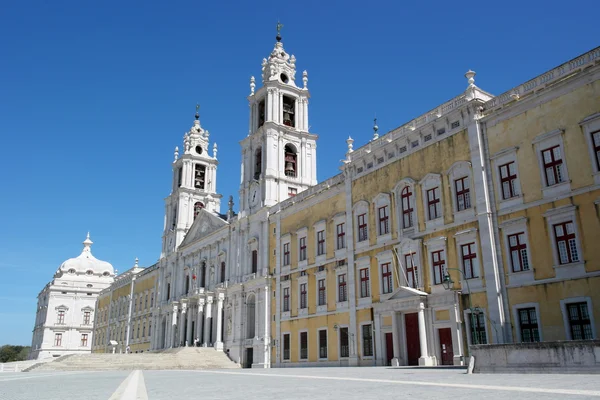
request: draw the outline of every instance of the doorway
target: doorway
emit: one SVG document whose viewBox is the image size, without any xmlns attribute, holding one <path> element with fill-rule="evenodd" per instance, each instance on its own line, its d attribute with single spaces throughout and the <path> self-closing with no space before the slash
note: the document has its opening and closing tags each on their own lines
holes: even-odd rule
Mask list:
<svg viewBox="0 0 600 400">
<path fill-rule="evenodd" d="M 246 351 L 246 355 L 245 359 L 244 368 L 252 368 L 253 360 L 253 348 L 247 348 Z"/>
<path fill-rule="evenodd" d="M 393 334 L 390 332 L 386 333 L 385 332 L 386 353 L 386 364 L 387 366 L 391 366 L 392 360 L 394 358 L 393 347 Z"/>
<path fill-rule="evenodd" d="M 419 357 L 421 356 L 420 347 L 420 342 L 418 324 L 418 313 L 412 313 L 410 314 L 405 314 L 405 327 L 406 335 L 407 357 L 407 362 L 409 366 L 419 365 Z"/>
<path fill-rule="evenodd" d="M 441 365 L 454 365 L 454 357 L 453 353 L 451 328 L 442 328 L 438 330 L 439 334 L 439 338 L 441 358 Z"/>
</svg>

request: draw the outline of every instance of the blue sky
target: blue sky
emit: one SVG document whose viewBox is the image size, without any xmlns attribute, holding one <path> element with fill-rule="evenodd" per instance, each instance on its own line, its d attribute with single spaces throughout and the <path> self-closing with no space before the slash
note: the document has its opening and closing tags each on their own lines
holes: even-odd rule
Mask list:
<svg viewBox="0 0 600 400">
<path fill-rule="evenodd" d="M 37 294 L 65 259 L 79 255 L 86 232 L 90 230 L 94 254 L 122 271 L 132 266 L 136 256 L 145 267 L 155 262 L 160 254 L 165 196 L 169 195 L 173 149 L 192 124 L 195 105 L 201 103 L 201 123 L 219 145 L 218 191 L 226 198 L 233 193 L 237 205 L 240 153 L 238 142 L 247 134 L 249 79 L 252 74 L 259 80 L 262 59 L 272 51 L 278 18 L 284 25 L 282 32 L 285 50 L 296 55 L 299 70 L 308 70 L 311 95 L 309 118 L 312 132 L 320 135 L 317 148 L 319 181 L 335 174 L 346 149 L 345 139 L 351 134 L 357 148 L 371 137 L 375 113 L 382 134 L 454 97 L 466 88 L 465 71 L 476 70 L 476 85 L 496 95 L 598 45 L 596 25 L 583 17 L 600 12 L 598 1 L 574 1 L 568 7 L 556 1 L 513 1 L 472 3 L 377 1 L 230 2 L 184 0 L 175 2 L 134 2 L 28 1 L 4 2 L 0 16 L 0 188 L 0 344 L 30 344 Z"/>
</svg>

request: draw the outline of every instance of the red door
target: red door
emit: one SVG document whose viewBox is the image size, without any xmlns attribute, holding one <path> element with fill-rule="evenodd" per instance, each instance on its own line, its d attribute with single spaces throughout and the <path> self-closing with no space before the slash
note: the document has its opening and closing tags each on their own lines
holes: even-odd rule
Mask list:
<svg viewBox="0 0 600 400">
<path fill-rule="evenodd" d="M 420 350 L 419 334 L 418 325 L 418 313 L 413 313 L 411 314 L 405 314 L 405 324 L 408 365 L 419 365 L 418 360 L 421 355 Z"/>
<path fill-rule="evenodd" d="M 393 351 L 393 335 L 391 332 L 385 334 L 386 346 L 386 354 L 387 358 L 386 361 L 386 365 L 390 366 L 392 360 L 394 356 Z"/>
<path fill-rule="evenodd" d="M 443 328 L 439 330 L 439 341 L 441 349 L 441 357 L 442 365 L 453 365 L 453 354 L 452 339 L 451 328 Z"/>
</svg>

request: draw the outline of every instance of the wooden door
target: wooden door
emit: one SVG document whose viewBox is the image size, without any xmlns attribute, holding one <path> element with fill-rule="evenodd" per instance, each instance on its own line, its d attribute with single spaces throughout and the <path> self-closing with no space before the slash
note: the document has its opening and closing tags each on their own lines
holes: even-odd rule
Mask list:
<svg viewBox="0 0 600 400">
<path fill-rule="evenodd" d="M 405 327 L 406 337 L 407 357 L 408 365 L 419 365 L 419 357 L 421 356 L 419 336 L 418 319 L 418 313 L 412 313 L 410 314 L 405 314 Z"/>
<path fill-rule="evenodd" d="M 386 351 L 386 365 L 390 366 L 391 362 L 394 357 L 393 348 L 393 335 L 390 331 L 389 333 L 385 333 Z"/>
<path fill-rule="evenodd" d="M 453 360 L 454 354 L 453 356 L 452 337 L 451 328 L 443 328 L 438 330 L 439 332 L 439 340 L 441 351 L 441 365 L 453 365 L 454 361 Z"/>
</svg>

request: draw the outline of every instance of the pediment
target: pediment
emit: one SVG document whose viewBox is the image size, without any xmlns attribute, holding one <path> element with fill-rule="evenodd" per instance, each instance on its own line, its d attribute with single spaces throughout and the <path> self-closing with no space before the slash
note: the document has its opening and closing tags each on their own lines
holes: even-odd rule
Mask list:
<svg viewBox="0 0 600 400">
<path fill-rule="evenodd" d="M 428 293 L 424 292 L 420 290 L 404 286 L 401 286 L 392 293 L 388 300 L 397 300 L 423 296 L 428 296 Z"/>
<path fill-rule="evenodd" d="M 222 219 L 208 211 L 201 209 L 181 244 L 180 247 L 182 247 L 192 243 L 204 237 L 210 236 L 214 232 L 227 225 L 228 223 Z"/>
</svg>

